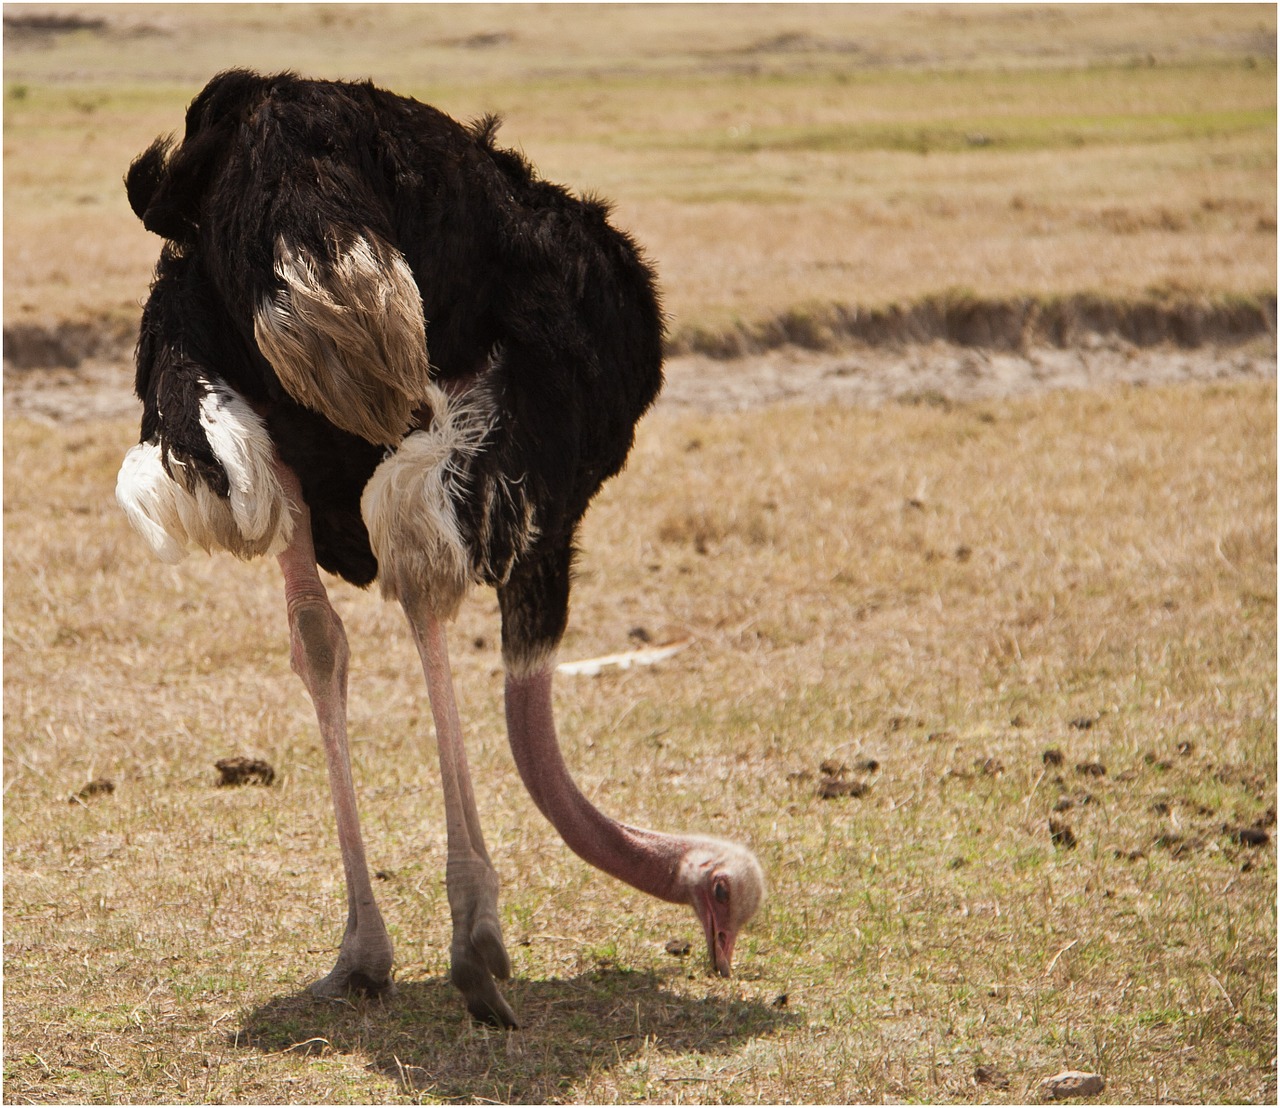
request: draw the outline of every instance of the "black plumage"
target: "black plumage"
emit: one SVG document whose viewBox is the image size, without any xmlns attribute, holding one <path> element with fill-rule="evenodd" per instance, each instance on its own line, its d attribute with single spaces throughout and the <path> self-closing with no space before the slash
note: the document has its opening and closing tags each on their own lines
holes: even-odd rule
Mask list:
<svg viewBox="0 0 1280 1108">
<path fill-rule="evenodd" d="M 620 469 L 632 443 L 633 427 L 660 389 L 662 320 L 653 274 L 631 237 L 609 225 L 607 206 L 540 179 L 523 156 L 495 145 L 495 118 L 464 127 L 432 107 L 364 84 L 228 71 L 214 78 L 190 105 L 181 143 L 161 138 L 134 162 L 125 181 L 130 203 L 147 228 L 168 239 L 144 315 L 138 350 L 137 392 L 144 402 L 142 441 L 155 440 L 217 494 L 226 495 L 227 482 L 196 418 L 204 380 L 216 374 L 263 416 L 280 459 L 297 474 L 309 507 L 318 561 L 326 569 L 363 586 L 377 573 L 359 506 L 361 492 L 389 444 L 365 441 L 293 398 L 255 339 L 254 312 L 281 291 L 275 244 L 281 238 L 319 258 L 334 258 L 360 235 L 374 235 L 404 256 L 421 298 L 431 379 L 454 394 L 482 387 L 494 406 L 492 424 L 480 450 L 458 461 L 455 506 L 478 578 L 503 590 L 503 612 L 533 609 L 509 625 L 543 637 L 563 628 L 573 531 L 597 488 Z M 514 484 L 532 505 L 538 535 L 529 545 L 507 497 L 479 495 L 486 482 Z"/>
</svg>

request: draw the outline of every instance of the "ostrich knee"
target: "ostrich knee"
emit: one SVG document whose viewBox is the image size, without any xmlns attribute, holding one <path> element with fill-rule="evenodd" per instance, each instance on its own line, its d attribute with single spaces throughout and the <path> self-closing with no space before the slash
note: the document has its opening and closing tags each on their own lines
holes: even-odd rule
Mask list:
<svg viewBox="0 0 1280 1108">
<path fill-rule="evenodd" d="M 326 599 L 312 597 L 293 601 L 289 605 L 291 640 L 290 660 L 292 669 L 303 680 L 319 712 L 321 700 L 336 694 L 341 700 L 345 700 L 349 651 L 344 627 L 340 618 Z"/>
</svg>

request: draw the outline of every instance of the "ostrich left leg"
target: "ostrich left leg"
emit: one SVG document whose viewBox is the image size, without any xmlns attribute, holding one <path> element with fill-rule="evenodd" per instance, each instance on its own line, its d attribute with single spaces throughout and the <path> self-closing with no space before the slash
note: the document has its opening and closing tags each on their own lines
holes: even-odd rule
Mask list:
<svg viewBox="0 0 1280 1108">
<path fill-rule="evenodd" d="M 423 597 L 401 597 L 423 664 L 435 726 L 446 814 L 447 838 L 446 883 L 452 918 L 451 981 L 463 994 L 471 1016 L 486 1023 L 513 1028 L 519 1024 L 494 981 L 510 977 L 510 961 L 504 946 L 497 910 L 498 879 L 484 843 L 473 792 L 450 671 L 444 625 Z"/>
<path fill-rule="evenodd" d="M 360 829 L 347 740 L 346 705 L 348 647 L 343 625 L 330 603 L 317 571 L 310 519 L 296 476 L 282 464 L 276 466 L 283 485 L 298 511 L 292 540 L 278 559 L 283 572 L 291 637 L 291 664 L 310 692 L 322 736 L 348 895 L 348 919 L 337 962 L 330 973 L 309 987 L 316 996 L 339 996 L 352 989 L 375 995 L 391 989 L 392 945 L 374 897 Z"/>
</svg>

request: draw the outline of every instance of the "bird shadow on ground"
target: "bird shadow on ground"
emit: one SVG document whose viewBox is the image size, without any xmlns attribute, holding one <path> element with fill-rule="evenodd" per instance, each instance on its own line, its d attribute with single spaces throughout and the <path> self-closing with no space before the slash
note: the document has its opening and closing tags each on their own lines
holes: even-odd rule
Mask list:
<svg viewBox="0 0 1280 1108">
<path fill-rule="evenodd" d="M 652 1072 L 653 1054 L 724 1056 L 749 1039 L 797 1022 L 796 1015 L 765 1002 L 715 995 L 691 998 L 670 990 L 658 974 L 606 965 L 571 978 L 546 980 L 513 979 L 503 989 L 522 1022 L 519 1031 L 498 1031 L 471 1021 L 456 991 L 444 977 L 401 983 L 390 999 L 342 1001 L 318 1000 L 305 993 L 275 998 L 250 1012 L 239 1030 L 228 1035 L 229 1044 L 266 1053 L 355 1054 L 369 1057 L 369 1069 L 395 1080 L 405 1094 L 443 1100 L 551 1103 L 566 1100 L 581 1077 L 607 1069 L 617 1070 L 624 1098 L 626 1065 L 644 1053 L 650 1064 L 640 1082 L 670 1081 L 674 1099 L 683 1084 L 715 1079 L 682 1073 L 666 1077 Z"/>
</svg>

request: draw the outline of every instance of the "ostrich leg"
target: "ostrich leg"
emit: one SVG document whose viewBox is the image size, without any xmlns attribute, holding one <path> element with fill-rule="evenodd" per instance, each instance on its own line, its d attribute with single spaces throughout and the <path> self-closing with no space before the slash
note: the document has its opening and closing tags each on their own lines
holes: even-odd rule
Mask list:
<svg viewBox="0 0 1280 1108">
<path fill-rule="evenodd" d="M 331 605 L 317 570 L 309 513 L 295 474 L 279 463 L 275 468 L 297 512 L 292 540 L 278 560 L 284 574 L 286 599 L 291 636 L 291 664 L 306 686 L 314 704 L 323 741 L 347 889 L 348 919 L 337 962 L 332 971 L 309 988 L 317 996 L 340 996 L 353 989 L 376 995 L 392 988 L 390 973 L 393 957 L 392 945 L 374 898 L 359 823 L 347 741 L 346 706 L 348 648 L 343 624 Z"/>
<path fill-rule="evenodd" d="M 446 812 L 447 842 L 446 883 L 452 918 L 451 980 L 464 996 L 470 1014 L 480 1021 L 504 1027 L 518 1027 L 516 1016 L 493 981 L 510 977 L 510 961 L 504 946 L 497 910 L 498 878 L 485 846 L 474 798 L 449 665 L 444 625 L 423 597 L 402 600 L 424 668 L 435 727 Z"/>
</svg>

